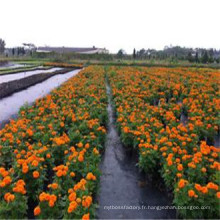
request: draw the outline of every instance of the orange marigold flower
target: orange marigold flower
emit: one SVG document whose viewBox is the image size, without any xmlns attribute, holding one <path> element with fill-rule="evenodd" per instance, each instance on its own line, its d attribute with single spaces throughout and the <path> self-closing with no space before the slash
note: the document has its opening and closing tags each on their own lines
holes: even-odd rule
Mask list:
<svg viewBox="0 0 220 220">
<path fill-rule="evenodd" d="M 201 191 L 202 189 L 201 185 L 199 184 L 195 184 L 195 188 L 197 191 Z"/>
<path fill-rule="evenodd" d="M 10 193 L 6 193 L 4 196 L 5 201 L 9 202 L 7 203 L 14 201 L 15 197 L 16 196 Z"/>
<path fill-rule="evenodd" d="M 78 206 L 77 202 L 76 201 L 72 201 L 69 205 L 68 209 L 68 213 L 72 213 Z"/>
<path fill-rule="evenodd" d="M 195 195 L 195 194 L 194 190 L 189 190 L 188 193 L 189 198 L 190 197 L 194 197 Z"/>
<path fill-rule="evenodd" d="M 183 165 L 181 164 L 179 164 L 177 168 L 179 170 L 177 171 L 182 171 L 183 169 Z"/>
<path fill-rule="evenodd" d="M 206 168 L 203 167 L 201 170 L 204 174 L 207 170 L 206 169 Z"/>
<path fill-rule="evenodd" d="M 168 160 L 168 166 L 171 166 L 173 163 L 171 160 Z"/>
<path fill-rule="evenodd" d="M 95 176 L 90 172 L 89 172 L 86 177 L 87 180 L 96 180 L 96 176 Z"/>
<path fill-rule="evenodd" d="M 203 188 L 202 186 L 201 192 L 204 194 L 208 193 L 208 188 L 204 186 Z"/>
<path fill-rule="evenodd" d="M 22 167 L 22 171 L 25 175 L 29 170 L 29 166 L 28 168 L 27 164 L 24 164 Z"/>
<path fill-rule="evenodd" d="M 34 216 L 38 216 L 41 212 L 41 210 L 39 206 L 37 206 L 36 208 L 35 206 L 34 212 Z"/>
<path fill-rule="evenodd" d="M 187 181 L 183 179 L 180 179 L 179 184 L 178 182 L 178 187 L 181 188 L 182 188 L 186 185 Z"/>
<path fill-rule="evenodd" d="M 98 155 L 99 153 L 99 151 L 95 148 L 94 147 L 93 152 L 94 154 Z"/>
<path fill-rule="evenodd" d="M 84 161 L 84 157 L 81 155 L 79 155 L 78 159 L 81 163 L 82 162 Z"/>
<path fill-rule="evenodd" d="M 92 202 L 92 197 L 91 196 L 87 196 L 84 200 L 83 198 L 82 205 L 83 206 L 87 208 L 90 207 L 90 206 Z"/>
<path fill-rule="evenodd" d="M 182 177 L 182 174 L 180 173 L 178 173 L 176 174 L 178 178 Z"/>
<path fill-rule="evenodd" d="M 3 180 L 3 182 L 7 185 L 9 185 L 12 181 L 10 176 L 6 176 Z"/>
<path fill-rule="evenodd" d="M 58 184 L 57 183 L 53 183 L 49 185 L 51 186 L 49 187 L 48 185 L 49 188 L 56 189 L 58 188 Z"/>
<path fill-rule="evenodd" d="M 88 142 L 85 146 L 86 150 L 87 149 L 91 146 L 90 145 Z"/>
<path fill-rule="evenodd" d="M 63 175 L 63 171 L 62 170 L 58 170 L 56 173 L 57 177 L 61 177 Z"/>
<path fill-rule="evenodd" d="M 89 214 L 85 214 L 82 216 L 82 220 L 89 220 L 90 218 L 90 214 L 88 213 Z"/>
<path fill-rule="evenodd" d="M 80 141 L 80 144 L 79 142 L 77 146 L 80 148 L 84 147 L 83 146 L 83 145 Z"/>
<path fill-rule="evenodd" d="M 76 198 L 76 194 L 77 193 L 73 192 L 69 195 L 68 199 L 69 197 L 69 201 L 71 201 L 71 202 L 75 200 Z"/>
<path fill-rule="evenodd" d="M 219 185 L 212 183 L 214 182 L 210 182 L 207 184 L 207 188 L 216 190 L 217 191 L 219 187 L 217 186 Z"/>
<path fill-rule="evenodd" d="M 35 171 L 33 172 L 33 176 L 36 180 L 40 175 L 38 171 Z"/>
<path fill-rule="evenodd" d="M 75 173 L 74 172 L 70 172 L 70 176 L 73 177 L 75 177 Z"/>
<path fill-rule="evenodd" d="M 49 200 L 49 207 L 54 207 L 55 202 L 53 200 Z"/>
<path fill-rule="evenodd" d="M 32 162 L 32 166 L 37 167 L 39 163 L 37 162 L 39 161 L 35 160 Z"/>
</svg>

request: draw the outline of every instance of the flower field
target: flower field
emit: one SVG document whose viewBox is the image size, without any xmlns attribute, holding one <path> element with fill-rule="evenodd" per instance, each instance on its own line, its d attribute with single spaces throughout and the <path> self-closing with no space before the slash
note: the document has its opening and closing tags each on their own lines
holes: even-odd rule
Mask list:
<svg viewBox="0 0 220 220">
<path fill-rule="evenodd" d="M 39 99 L 31 106 L 21 108 L 17 119 L 13 120 L 0 131 L 0 218 L 22 219 L 27 218 L 48 219 L 87 219 L 95 217 L 96 202 L 95 200 L 98 189 L 99 178 L 101 174 L 99 167 L 104 149 L 108 117 L 107 110 L 106 78 L 110 85 L 117 118 L 117 127 L 120 132 L 122 142 L 127 148 L 131 148 L 138 152 L 138 166 L 148 174 L 159 174 L 167 189 L 173 196 L 173 203 L 177 206 L 209 206 L 210 209 L 199 210 L 179 209 L 179 215 L 184 218 L 218 218 L 220 196 L 219 183 L 220 179 L 219 174 L 220 167 L 219 158 L 220 151 L 214 140 L 220 134 L 220 95 L 219 88 L 220 76 L 219 71 L 210 69 L 141 67 L 99 66 L 90 66 L 43 98 Z M 61 65 L 67 67 L 66 63 Z"/>
<path fill-rule="evenodd" d="M 220 168 L 219 159 L 219 148 L 213 147 L 214 139 L 219 133 L 220 120 L 219 115 L 220 106 L 219 89 L 220 76 L 219 72 L 206 69 L 202 70 L 181 68 L 172 69 L 164 68 L 129 68 L 111 67 L 108 71 L 108 75 L 111 87 L 117 115 L 117 123 L 121 133 L 121 137 L 125 146 L 137 148 L 139 155 L 139 167 L 149 173 L 154 173 L 159 172 L 165 183 L 167 188 L 173 192 L 174 196 L 174 204 L 178 206 L 210 206 L 210 210 L 194 210 L 180 209 L 179 211 L 182 217 L 186 218 L 217 218 L 219 215 L 219 201 L 220 197 L 219 184 L 219 172 Z"/>
<path fill-rule="evenodd" d="M 36 101 L 33 106 L 27 107 L 20 110 L 19 117 L 16 121 L 12 121 L 0 131 L 0 218 L 25 218 L 29 217 L 53 219 L 62 218 L 70 219 L 77 218 L 88 219 L 94 215 L 94 205 L 93 196 L 96 192 L 99 175 L 98 164 L 100 161 L 100 154 L 103 149 L 106 131 L 104 127 L 107 119 L 106 108 L 107 101 L 105 91 L 103 68 L 92 68 L 90 67 L 73 78 L 44 98 Z"/>
</svg>

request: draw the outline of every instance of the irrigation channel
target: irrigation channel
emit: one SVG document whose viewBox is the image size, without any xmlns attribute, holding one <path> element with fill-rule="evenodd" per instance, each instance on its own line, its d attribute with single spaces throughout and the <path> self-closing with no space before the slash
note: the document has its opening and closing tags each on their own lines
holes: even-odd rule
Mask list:
<svg viewBox="0 0 220 220">
<path fill-rule="evenodd" d="M 7 98 L 0 99 L 0 128 L 1 128 L 12 119 L 16 118 L 19 110 L 24 104 L 30 104 L 34 102 L 35 100 L 44 96 L 50 92 L 50 91 L 59 86 L 70 78 L 76 75 L 80 70 L 79 68 L 78 70 L 74 70 L 69 72 L 65 74 L 59 74 L 52 77 L 40 83 L 34 85 L 24 90 L 15 93 L 10 96 L 6 97 Z"/>
<path fill-rule="evenodd" d="M 102 162 L 100 166 L 102 173 L 100 180 L 100 191 L 97 199 L 99 202 L 99 207 L 97 211 L 97 218 L 102 219 L 161 219 L 176 218 L 176 211 L 169 209 L 157 210 L 155 206 L 166 206 L 172 204 L 166 193 L 161 191 L 153 185 L 151 181 L 147 181 L 145 175 L 139 171 L 136 165 L 137 161 L 137 157 L 128 152 L 121 142 L 115 123 L 114 109 L 112 103 L 111 89 L 109 84 L 107 81 L 106 87 L 108 98 L 108 116 L 109 120 L 108 125 L 108 130 L 105 151 Z"/>
<path fill-rule="evenodd" d="M 21 79 L 29 76 L 35 75 L 41 73 L 45 73 L 54 72 L 58 70 L 59 70 L 63 69 L 61 68 L 55 67 L 57 68 L 52 68 L 44 70 L 39 70 L 27 71 L 11 74 L 4 75 L 0 75 L 0 84 L 5 82 L 9 82 L 15 80 Z"/>
</svg>

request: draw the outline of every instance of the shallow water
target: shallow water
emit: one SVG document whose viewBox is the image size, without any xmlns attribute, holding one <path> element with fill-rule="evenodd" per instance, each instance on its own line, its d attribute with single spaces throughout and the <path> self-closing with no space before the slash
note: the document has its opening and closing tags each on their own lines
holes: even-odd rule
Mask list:
<svg viewBox="0 0 220 220">
<path fill-rule="evenodd" d="M 22 106 L 27 103 L 27 104 L 31 104 L 32 103 L 37 99 L 42 97 L 49 93 L 50 91 L 59 86 L 70 78 L 76 75 L 80 70 L 74 70 L 64 74 L 59 74 L 52 77 L 40 83 L 34 85 L 26 89 L 19 92 L 15 93 L 8 97 L 4 98 L 0 100 L 0 127 L 1 129 L 4 125 L 6 123 L 11 119 L 15 118 L 21 106 Z"/>
<path fill-rule="evenodd" d="M 0 66 L 0 70 L 3 69 L 12 69 L 10 68 L 15 69 L 21 67 L 25 67 L 30 65 L 16 63 L 10 62 L 8 62 Z"/>
<path fill-rule="evenodd" d="M 5 82 L 9 82 L 15 80 L 21 79 L 29 76 L 34 75 L 41 73 L 45 73 L 52 72 L 63 69 L 61 68 L 50 68 L 52 69 L 42 70 L 37 70 L 29 71 L 25 72 L 27 71 L 11 74 L 3 75 L 1 76 L 0 74 L 0 84 Z"/>
<path fill-rule="evenodd" d="M 150 183 L 145 181 L 143 174 L 140 173 L 136 165 L 137 161 L 134 157 L 128 154 L 123 146 L 116 128 L 113 108 L 111 102 L 111 93 L 109 85 L 107 85 L 107 93 L 109 98 L 108 111 L 109 118 L 107 139 L 102 163 L 100 169 L 101 167 L 102 174 L 100 180 L 100 191 L 97 199 L 99 203 L 99 207 L 97 211 L 97 217 L 100 219 L 142 219 L 175 218 L 175 211 L 150 209 L 156 206 L 163 206 L 170 205 L 170 202 L 165 193 L 160 191 Z M 117 208 L 123 205 L 122 209 Z M 130 209 L 132 207 L 135 209 Z M 110 206 L 112 206 L 112 210 Z"/>
</svg>

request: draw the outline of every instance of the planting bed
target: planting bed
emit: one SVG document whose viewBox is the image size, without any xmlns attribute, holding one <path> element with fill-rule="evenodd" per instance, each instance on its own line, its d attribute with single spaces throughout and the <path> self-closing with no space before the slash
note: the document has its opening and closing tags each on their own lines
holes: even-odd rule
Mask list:
<svg viewBox="0 0 220 220">
<path fill-rule="evenodd" d="M 179 215 L 185 218 L 219 218 L 219 201 L 220 197 L 219 186 L 219 172 L 220 168 L 219 159 L 219 149 L 213 146 L 215 137 L 219 135 L 219 112 L 220 108 L 219 89 L 220 77 L 218 71 L 214 71 L 206 69 L 196 69 L 178 68 L 174 69 L 164 68 L 148 68 L 112 67 L 107 70 L 113 93 L 113 98 L 117 114 L 117 122 L 124 145 L 134 148 L 139 152 L 139 167 L 147 173 L 160 174 L 169 190 L 174 194 L 174 204 L 177 206 L 190 206 L 199 207 L 199 210 L 181 209 L 178 210 Z M 183 112 L 187 117 L 187 121 L 181 123 L 180 118 Z"/>
<path fill-rule="evenodd" d="M 33 106 L 21 109 L 19 118 L 7 125 L 0 132 L 1 158 L 0 179 L 0 185 L 1 189 L 0 194 L 0 218 L 23 218 L 27 217 L 32 218 L 34 214 L 38 218 L 81 218 L 86 219 L 94 214 L 93 196 L 96 190 L 99 173 L 97 166 L 100 160 L 100 151 L 102 150 L 106 132 L 104 126 L 106 122 L 106 98 L 103 71 L 98 68 L 88 68 L 56 90 L 49 95 L 42 99 L 37 100 Z"/>
</svg>

